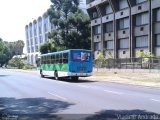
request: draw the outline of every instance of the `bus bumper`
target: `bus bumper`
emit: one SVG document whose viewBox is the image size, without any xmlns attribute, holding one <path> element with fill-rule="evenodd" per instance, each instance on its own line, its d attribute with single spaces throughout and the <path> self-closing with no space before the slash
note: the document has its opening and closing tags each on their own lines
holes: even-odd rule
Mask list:
<svg viewBox="0 0 160 120">
<path fill-rule="evenodd" d="M 74 73 L 70 72 L 69 71 L 68 76 L 74 76 L 85 77 L 92 76 L 92 73 Z"/>
</svg>

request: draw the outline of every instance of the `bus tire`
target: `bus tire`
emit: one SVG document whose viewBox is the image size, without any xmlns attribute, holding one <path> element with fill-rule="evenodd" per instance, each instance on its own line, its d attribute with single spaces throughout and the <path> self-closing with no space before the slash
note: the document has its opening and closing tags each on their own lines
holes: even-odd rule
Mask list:
<svg viewBox="0 0 160 120">
<path fill-rule="evenodd" d="M 77 76 L 72 76 L 71 79 L 72 80 L 78 81 L 79 79 L 79 77 Z"/>
<path fill-rule="evenodd" d="M 40 71 L 41 78 L 45 78 L 44 77 L 42 70 L 40 70 Z"/>
<path fill-rule="evenodd" d="M 58 71 L 56 71 L 55 70 L 54 75 L 55 80 L 58 80 L 59 79 L 58 75 Z"/>
</svg>

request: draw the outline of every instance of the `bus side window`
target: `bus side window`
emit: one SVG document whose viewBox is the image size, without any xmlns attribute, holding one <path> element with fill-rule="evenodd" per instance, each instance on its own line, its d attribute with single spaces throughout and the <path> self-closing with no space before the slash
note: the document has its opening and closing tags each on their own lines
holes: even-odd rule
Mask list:
<svg viewBox="0 0 160 120">
<path fill-rule="evenodd" d="M 42 64 L 44 64 L 44 55 L 42 58 Z"/>
<path fill-rule="evenodd" d="M 40 58 L 40 64 L 42 64 L 42 55 Z"/>
<path fill-rule="evenodd" d="M 59 63 L 62 63 L 62 53 L 60 53 L 59 56 Z"/>
<path fill-rule="evenodd" d="M 42 63 L 45 64 L 45 57 L 43 55 L 43 59 Z"/>
<path fill-rule="evenodd" d="M 59 62 L 59 54 L 56 54 L 56 64 L 60 63 Z"/>
<path fill-rule="evenodd" d="M 51 56 L 49 55 L 47 59 L 47 64 L 48 64 L 52 63 L 50 62 L 51 60 Z"/>
<path fill-rule="evenodd" d="M 68 53 L 64 53 L 63 56 L 63 63 L 68 63 Z"/>
<path fill-rule="evenodd" d="M 44 55 L 44 64 L 46 64 L 46 57 Z"/>
<path fill-rule="evenodd" d="M 48 64 L 49 58 L 48 60 L 49 56 L 46 56 L 46 64 Z"/>
<path fill-rule="evenodd" d="M 55 58 L 55 55 L 52 55 L 51 58 L 51 64 L 52 64 L 56 63 L 54 62 Z"/>
<path fill-rule="evenodd" d="M 55 64 L 56 60 L 55 62 L 56 59 L 54 54 L 53 57 L 53 64 Z"/>
</svg>

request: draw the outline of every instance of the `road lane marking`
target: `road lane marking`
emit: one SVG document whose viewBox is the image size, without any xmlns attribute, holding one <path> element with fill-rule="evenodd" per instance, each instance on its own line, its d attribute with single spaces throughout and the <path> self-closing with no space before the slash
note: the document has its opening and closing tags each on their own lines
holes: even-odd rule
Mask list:
<svg viewBox="0 0 160 120">
<path fill-rule="evenodd" d="M 151 100 L 156 102 L 160 102 L 160 100 L 155 99 L 151 99 Z"/>
<path fill-rule="evenodd" d="M 70 84 L 66 82 L 58 81 L 58 82 L 55 83 L 59 84 Z"/>
<path fill-rule="evenodd" d="M 81 85 L 77 85 L 77 86 L 85 88 L 91 88 L 89 86 Z"/>
<path fill-rule="evenodd" d="M 67 101 L 67 98 L 60 96 L 52 92 L 49 92 L 47 93 L 58 98 L 63 100 Z"/>
<path fill-rule="evenodd" d="M 106 92 L 115 94 L 120 95 L 124 94 L 124 93 L 113 91 L 107 90 L 103 90 Z"/>
</svg>

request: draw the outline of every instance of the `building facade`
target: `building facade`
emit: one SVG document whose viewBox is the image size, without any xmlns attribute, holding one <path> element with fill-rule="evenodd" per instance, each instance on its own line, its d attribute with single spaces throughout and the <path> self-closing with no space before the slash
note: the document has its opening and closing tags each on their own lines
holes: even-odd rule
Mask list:
<svg viewBox="0 0 160 120">
<path fill-rule="evenodd" d="M 98 51 L 101 51 L 107 49 L 106 56 L 106 58 L 112 57 L 116 59 L 119 58 L 129 58 L 138 57 L 137 55 L 137 51 L 142 51 L 154 54 L 156 56 L 160 56 L 160 0 L 86 0 L 87 7 L 87 11 L 90 17 L 91 21 L 91 31 L 92 31 L 91 35 L 92 41 L 91 45 L 95 55 L 96 56 Z"/>
<path fill-rule="evenodd" d="M 55 29 L 54 25 L 51 24 L 49 18 L 50 17 L 46 14 L 45 13 L 42 17 L 38 17 L 38 19 L 33 21 L 34 22 L 31 22 L 27 25 L 25 27 L 26 43 L 27 53 L 27 59 L 28 63 L 35 65 L 36 64 L 36 60 L 40 54 L 39 49 L 40 49 L 40 45 L 46 41 L 48 40 L 48 34 L 50 31 Z"/>
</svg>

